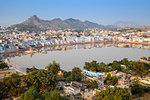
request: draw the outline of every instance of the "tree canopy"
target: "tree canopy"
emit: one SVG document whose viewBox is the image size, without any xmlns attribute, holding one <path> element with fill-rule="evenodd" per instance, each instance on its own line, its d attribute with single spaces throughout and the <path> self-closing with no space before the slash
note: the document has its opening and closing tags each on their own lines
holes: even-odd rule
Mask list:
<svg viewBox="0 0 150 100">
<path fill-rule="evenodd" d="M 38 89 L 34 87 L 30 87 L 30 89 L 25 92 L 25 93 L 21 95 L 20 100 L 40 100 L 41 98 L 40 93 L 39 95 Z"/>
<path fill-rule="evenodd" d="M 150 67 L 150 65 L 149 65 L 145 63 L 133 61 L 131 61 L 130 64 L 130 69 L 138 75 L 144 75 L 144 76 L 148 74 L 148 70 Z"/>
<path fill-rule="evenodd" d="M 66 98 L 60 95 L 60 92 L 56 91 L 52 91 L 48 92 L 50 91 L 45 91 L 44 93 L 40 94 L 38 89 L 34 87 L 30 87 L 29 91 L 28 89 L 24 94 L 22 94 L 20 99 L 23 100 L 68 100 Z"/>
<path fill-rule="evenodd" d="M 0 69 L 9 68 L 7 64 L 1 61 L 0 62 Z"/>
<path fill-rule="evenodd" d="M 129 87 L 131 87 L 131 91 L 132 95 L 134 95 L 143 96 L 144 94 L 144 87 L 141 85 L 136 83 L 134 84 L 133 84 Z"/>
<path fill-rule="evenodd" d="M 31 86 L 35 86 L 35 87 L 40 89 L 41 93 L 42 92 L 46 90 L 53 90 L 55 88 L 56 84 L 56 74 L 55 76 L 52 72 L 45 70 L 36 70 L 38 71 L 34 71 L 30 73 L 26 76 L 26 82 L 29 88 Z"/>
<path fill-rule="evenodd" d="M 116 85 L 118 82 L 118 78 L 115 76 L 111 76 L 110 72 L 108 75 L 107 73 L 107 76 L 104 81 L 105 84 L 110 85 Z"/>
<path fill-rule="evenodd" d="M 73 81 L 81 81 L 83 76 L 81 69 L 77 67 L 75 67 L 72 69 L 71 78 Z"/>
<path fill-rule="evenodd" d="M 85 64 L 84 68 L 91 71 L 102 72 L 106 71 L 105 70 L 105 68 L 106 64 L 102 62 L 100 63 L 96 62 L 98 61 L 93 60 L 92 62 L 85 62 Z"/>
<path fill-rule="evenodd" d="M 94 80 L 89 80 L 85 81 L 87 82 L 87 87 L 90 88 L 97 88 L 98 86 L 97 82 Z"/>
<path fill-rule="evenodd" d="M 21 77 L 17 74 L 12 74 L 11 76 L 7 77 L 6 77 L 2 80 L 4 81 L 0 83 L 1 87 L 0 85 L 0 91 L 2 92 L 1 96 L 2 98 L 6 98 L 14 96 L 17 97 L 21 95 L 21 92 L 22 94 L 25 90 L 21 85 Z"/>
<path fill-rule="evenodd" d="M 126 73 L 130 73 L 130 70 L 136 74 L 137 75 L 139 75 L 144 76 L 148 74 L 148 69 L 150 68 L 150 64 L 147 64 L 142 62 L 134 61 L 130 61 L 126 58 L 124 58 L 120 61 L 115 60 L 111 63 L 106 64 L 102 62 L 101 63 L 97 63 L 99 62 L 93 60 L 92 62 L 85 62 L 84 68 L 87 70 L 91 71 L 102 72 L 108 72 L 116 70 L 120 72 L 120 71 Z"/>
<path fill-rule="evenodd" d="M 64 72 L 64 74 L 63 75 L 67 82 L 71 82 L 71 71 L 67 71 L 69 72 Z"/>
<path fill-rule="evenodd" d="M 132 97 L 128 92 L 126 88 L 120 88 L 114 87 L 116 88 L 105 88 L 107 89 L 100 92 L 97 92 L 95 96 L 96 96 L 96 100 L 132 100 Z"/>
<path fill-rule="evenodd" d="M 54 74 L 56 75 L 60 69 L 60 65 L 54 61 L 52 62 L 54 63 L 50 63 L 47 67 L 46 65 L 46 69 L 50 71 Z"/>
<path fill-rule="evenodd" d="M 67 99 L 59 94 L 61 93 L 57 91 L 53 91 L 49 92 L 47 91 L 43 94 L 42 95 L 44 100 L 67 100 Z"/>
</svg>

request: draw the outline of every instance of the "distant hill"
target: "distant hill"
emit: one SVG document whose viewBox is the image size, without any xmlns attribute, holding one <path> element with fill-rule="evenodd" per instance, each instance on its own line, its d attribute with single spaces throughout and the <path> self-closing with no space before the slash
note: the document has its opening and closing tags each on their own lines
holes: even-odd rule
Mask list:
<svg viewBox="0 0 150 100">
<path fill-rule="evenodd" d="M 99 25 L 99 24 L 88 21 L 81 21 L 78 19 L 68 18 L 70 19 L 63 20 L 59 18 L 57 18 L 50 20 L 43 20 L 39 18 L 35 15 L 32 16 L 25 21 L 19 24 L 16 24 L 9 27 L 9 28 L 14 29 L 16 29 L 20 31 L 35 31 L 52 30 L 56 30 L 69 28 L 72 29 L 76 29 L 80 30 L 90 28 L 103 28 L 107 29 L 110 28 L 108 29 L 119 28 L 130 28 L 138 26 L 138 25 L 134 24 L 136 23 L 131 22 L 127 22 L 119 21 L 112 25 Z"/>
<path fill-rule="evenodd" d="M 134 27 L 138 26 L 136 24 L 132 22 L 127 22 L 119 21 L 114 24 L 113 25 L 114 27 L 123 28 Z"/>
<path fill-rule="evenodd" d="M 105 26 L 101 25 L 88 21 L 84 21 L 84 22 L 77 19 L 70 18 L 65 20 L 60 20 L 62 19 L 58 18 L 51 20 L 43 20 L 39 18 L 35 15 L 33 16 L 32 16 L 25 21 L 19 24 L 13 25 L 9 28 L 17 29 L 21 31 L 28 30 L 32 31 L 45 30 L 56 30 L 69 28 L 72 29 L 79 29 L 94 28 L 102 28 Z"/>
</svg>

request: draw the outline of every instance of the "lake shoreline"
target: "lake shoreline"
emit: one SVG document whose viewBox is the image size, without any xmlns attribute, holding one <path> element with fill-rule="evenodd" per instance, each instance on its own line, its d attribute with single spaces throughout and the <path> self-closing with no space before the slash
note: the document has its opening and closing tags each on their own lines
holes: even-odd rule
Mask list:
<svg viewBox="0 0 150 100">
<path fill-rule="evenodd" d="M 110 41 L 111 40 L 107 40 L 103 41 L 98 41 L 84 42 L 73 42 L 71 43 L 57 44 L 45 46 L 43 46 L 31 47 L 33 48 L 37 49 L 35 48 L 49 47 L 63 46 L 70 46 L 74 45 L 87 44 L 101 43 L 112 43 L 125 44 L 137 44 L 142 45 L 149 46 L 150 44 L 149 42 L 130 42 L 118 41 L 114 40 Z M 25 49 L 20 49 L 10 50 L 0 54 L 5 54 L 3 55 L 8 54 L 19 52 L 18 53 L 20 52 L 27 51 L 31 48 L 29 47 Z"/>
</svg>

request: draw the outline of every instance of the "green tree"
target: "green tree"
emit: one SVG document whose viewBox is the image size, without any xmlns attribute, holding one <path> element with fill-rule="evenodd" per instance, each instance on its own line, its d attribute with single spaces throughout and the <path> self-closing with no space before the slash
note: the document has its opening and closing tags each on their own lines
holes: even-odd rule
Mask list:
<svg viewBox="0 0 150 100">
<path fill-rule="evenodd" d="M 0 62 L 0 69 L 9 68 L 7 64 L 3 62 Z"/>
<path fill-rule="evenodd" d="M 107 89 L 100 92 L 98 92 L 94 95 L 96 96 L 96 100 L 132 100 L 132 97 L 128 92 L 126 88 L 120 88 L 114 87 L 116 88 L 105 88 Z"/>
<path fill-rule="evenodd" d="M 52 72 L 45 70 L 36 70 L 38 71 L 34 71 L 30 73 L 26 76 L 26 82 L 29 88 L 31 86 L 35 86 L 35 87 L 40 89 L 41 93 L 42 92 L 46 90 L 51 90 L 55 88 L 56 84 L 56 74 L 55 76 Z"/>
<path fill-rule="evenodd" d="M 105 70 L 106 64 L 102 62 L 101 63 L 97 63 L 99 62 L 93 60 L 92 62 L 85 62 L 84 68 L 87 70 L 99 72 L 103 72 Z"/>
<path fill-rule="evenodd" d="M 109 72 L 110 70 L 110 68 L 109 68 L 107 63 L 105 70 L 105 72 Z"/>
<path fill-rule="evenodd" d="M 34 87 L 30 87 L 30 89 L 25 92 L 25 93 L 21 95 L 20 100 L 41 100 L 41 95 L 39 93 L 38 89 Z"/>
<path fill-rule="evenodd" d="M 71 71 L 67 71 L 69 72 L 64 72 L 64 74 L 63 75 L 67 82 L 71 82 Z"/>
<path fill-rule="evenodd" d="M 129 62 L 127 58 L 123 58 L 121 61 L 122 64 L 128 66 L 129 64 Z"/>
<path fill-rule="evenodd" d="M 112 64 L 113 71 L 114 70 L 121 71 L 121 65 L 119 61 L 114 60 Z"/>
<path fill-rule="evenodd" d="M 130 86 L 131 87 L 131 91 L 133 95 L 143 96 L 144 94 L 144 87 L 141 85 L 136 83 Z"/>
<path fill-rule="evenodd" d="M 52 65 L 51 62 L 47 67 L 46 65 L 46 69 L 50 71 L 54 74 L 56 75 L 60 69 L 60 65 L 54 61 L 53 61 Z"/>
<path fill-rule="evenodd" d="M 148 70 L 150 67 L 149 65 L 144 63 L 133 61 L 131 61 L 130 64 L 130 69 L 134 72 L 135 72 L 136 75 L 139 75 L 144 76 L 148 74 Z"/>
<path fill-rule="evenodd" d="M 70 77 L 71 75 L 71 71 L 67 71 L 69 72 L 64 72 L 63 77 L 64 75 L 64 78 Z"/>
<path fill-rule="evenodd" d="M 96 71 L 96 67 L 90 67 L 90 71 Z"/>
<path fill-rule="evenodd" d="M 21 84 L 21 79 L 19 75 L 17 74 L 13 74 L 9 77 L 5 77 L 3 80 L 4 84 L 11 88 L 12 87 L 19 87 L 17 86 Z"/>
<path fill-rule="evenodd" d="M 73 81 L 81 81 L 83 76 L 84 75 L 80 72 L 82 72 L 80 68 L 76 67 L 75 67 L 72 69 L 71 78 Z"/>
<path fill-rule="evenodd" d="M 112 76 L 112 80 L 111 81 L 112 85 L 116 85 L 118 82 L 118 78 L 116 76 Z"/>
<path fill-rule="evenodd" d="M 43 94 L 42 95 L 43 99 L 46 100 L 67 100 L 67 99 L 59 94 L 61 93 L 57 91 L 53 91 L 49 92 L 47 91 Z"/>
<path fill-rule="evenodd" d="M 85 81 L 87 82 L 87 87 L 90 88 L 97 88 L 98 86 L 97 82 L 94 80 L 89 80 Z"/>
<path fill-rule="evenodd" d="M 100 66 L 97 66 L 97 71 L 100 72 L 104 72 L 105 70 L 106 64 L 102 62 L 98 65 Z"/>
<path fill-rule="evenodd" d="M 6 98 L 7 98 L 8 94 L 8 93 L 9 89 L 8 91 L 7 86 L 6 88 L 3 82 L 0 82 L 0 97 L 1 99 L 0 100 Z"/>
<path fill-rule="evenodd" d="M 112 74 L 108 73 L 105 79 L 107 80 L 111 80 L 112 78 L 111 79 L 111 75 Z"/>
<path fill-rule="evenodd" d="M 116 85 L 118 82 L 118 78 L 116 76 L 112 76 L 110 75 L 112 74 L 108 73 L 104 81 L 105 84 L 110 85 Z"/>
<path fill-rule="evenodd" d="M 21 77 L 17 74 L 13 74 L 9 77 L 5 77 L 3 80 L 3 83 L 5 87 L 5 90 L 3 90 L 5 94 L 6 92 L 7 94 L 7 96 L 10 97 L 12 96 L 17 97 L 21 95 L 21 93 L 22 93 L 26 90 L 22 87 L 21 86 Z"/>
</svg>

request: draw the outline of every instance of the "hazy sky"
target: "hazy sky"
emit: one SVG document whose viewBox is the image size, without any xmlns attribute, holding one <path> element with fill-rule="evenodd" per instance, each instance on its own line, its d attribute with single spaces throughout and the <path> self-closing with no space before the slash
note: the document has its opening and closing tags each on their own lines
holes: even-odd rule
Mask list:
<svg viewBox="0 0 150 100">
<path fill-rule="evenodd" d="M 144 25 L 150 25 L 150 0 L 0 0 L 0 25 L 10 25 L 22 22 L 28 18 L 33 15 L 37 15 L 40 19 L 50 20 L 54 18 L 59 18 L 63 19 L 72 18 L 79 19 L 83 21 L 87 20 L 98 23 L 99 24 L 113 24 L 118 21 L 128 21 L 133 22 Z"/>
</svg>

